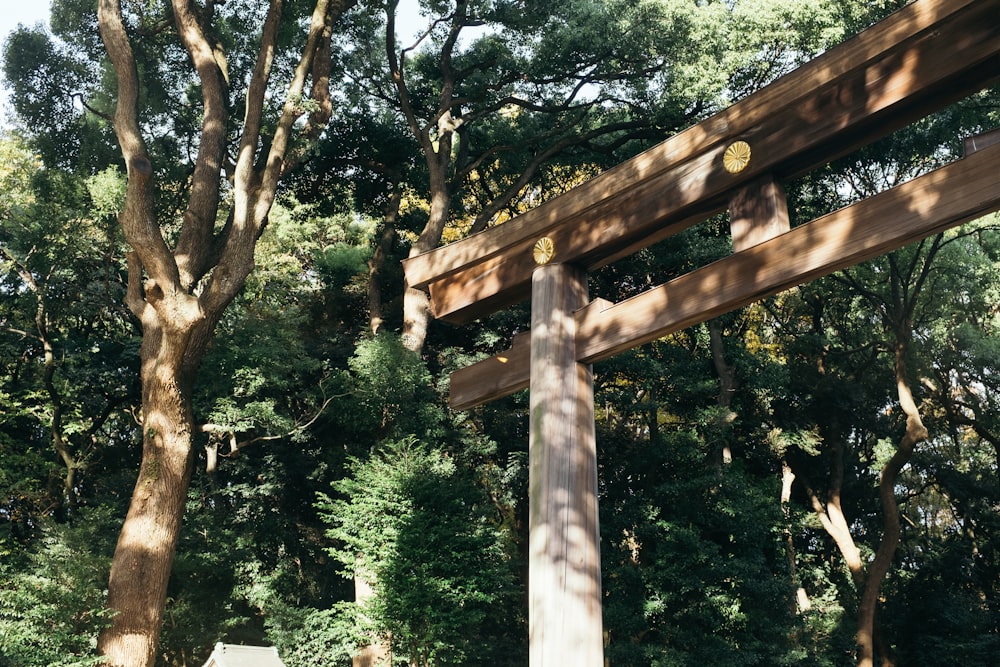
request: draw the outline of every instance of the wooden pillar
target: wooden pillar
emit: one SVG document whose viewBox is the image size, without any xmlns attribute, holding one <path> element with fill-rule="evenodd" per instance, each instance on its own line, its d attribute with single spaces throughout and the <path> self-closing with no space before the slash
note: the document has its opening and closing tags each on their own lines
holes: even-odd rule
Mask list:
<svg viewBox="0 0 1000 667">
<path fill-rule="evenodd" d="M 529 469 L 529 601 L 530 667 L 603 667 L 603 647 L 597 485 L 596 442 L 594 416 L 592 367 L 576 362 L 574 311 L 587 304 L 587 274 L 582 270 L 563 264 L 549 264 L 536 267 L 532 277 Z"/>
<path fill-rule="evenodd" d="M 772 175 L 768 174 L 748 183 L 735 192 L 729 202 L 730 223 L 734 252 L 738 252 L 768 240 L 789 231 L 790 225 L 788 210 L 784 191 Z"/>
</svg>

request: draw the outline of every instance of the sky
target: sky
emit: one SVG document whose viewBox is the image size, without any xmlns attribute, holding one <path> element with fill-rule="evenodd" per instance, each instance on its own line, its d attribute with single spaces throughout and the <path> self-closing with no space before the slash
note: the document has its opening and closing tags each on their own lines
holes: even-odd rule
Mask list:
<svg viewBox="0 0 1000 667">
<path fill-rule="evenodd" d="M 31 25 L 39 21 L 47 23 L 51 3 L 47 0 L 0 0 L 0 34 L 4 39 L 20 23 Z"/>
</svg>

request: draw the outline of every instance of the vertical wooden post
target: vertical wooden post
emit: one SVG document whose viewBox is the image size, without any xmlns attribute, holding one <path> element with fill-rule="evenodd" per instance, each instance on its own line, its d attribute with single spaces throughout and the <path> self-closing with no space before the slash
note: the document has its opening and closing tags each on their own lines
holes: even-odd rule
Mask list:
<svg viewBox="0 0 1000 667">
<path fill-rule="evenodd" d="M 592 367 L 576 362 L 574 311 L 587 304 L 587 274 L 582 270 L 561 263 L 536 267 L 532 279 L 529 469 L 529 601 L 530 667 L 552 667 L 562 665 L 577 667 L 603 667 L 603 648 L 596 456 Z"/>
<path fill-rule="evenodd" d="M 773 238 L 790 230 L 790 222 L 785 194 L 781 186 L 772 175 L 767 174 L 745 185 L 735 192 L 729 202 L 730 221 L 734 253 L 738 252 Z"/>
</svg>

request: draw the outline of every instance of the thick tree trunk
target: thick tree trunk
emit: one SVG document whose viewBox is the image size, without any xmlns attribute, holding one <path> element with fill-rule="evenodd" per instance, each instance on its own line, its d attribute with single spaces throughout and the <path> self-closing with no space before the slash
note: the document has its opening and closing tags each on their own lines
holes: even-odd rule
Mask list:
<svg viewBox="0 0 1000 667">
<path fill-rule="evenodd" d="M 142 405 L 143 452 L 140 472 L 116 548 L 109 581 L 108 607 L 116 611 L 109 627 L 100 636 L 99 649 L 113 667 L 152 667 L 155 663 L 174 551 L 179 537 L 184 507 L 191 476 L 193 424 L 190 403 L 190 392 L 182 369 L 187 337 L 182 335 L 164 335 L 161 329 L 152 331 L 147 326 L 141 351 L 143 392 Z"/>
<path fill-rule="evenodd" d="M 151 667 L 154 663 L 164 609 L 168 581 L 191 475 L 194 428 L 190 402 L 195 372 L 220 318 L 242 287 L 253 266 L 254 247 L 266 223 L 279 180 L 300 155 L 290 151 L 309 74 L 314 73 L 310 97 L 320 105 L 301 133 L 308 139 L 297 148 L 301 151 L 325 119 L 329 100 L 327 65 L 313 58 L 327 56 L 332 24 L 357 0 L 315 0 L 302 53 L 289 81 L 286 98 L 264 154 L 260 152 L 265 102 L 285 3 L 271 0 L 263 25 L 257 59 L 247 89 L 244 122 L 232 174 L 233 208 L 225 228 L 216 235 L 229 112 L 225 60 L 208 39 L 195 2 L 172 0 L 176 31 L 195 68 L 202 89 L 203 123 L 187 208 L 175 251 L 171 252 L 154 211 L 154 172 L 139 120 L 141 79 L 122 13 L 121 0 L 98 0 L 98 28 L 117 77 L 118 92 L 113 123 L 127 170 L 126 197 L 118 220 L 132 251 L 128 257 L 128 306 L 142 323 L 143 449 L 141 469 L 112 563 L 107 606 L 114 612 L 112 624 L 99 638 L 99 648 L 113 667 Z"/>
<path fill-rule="evenodd" d="M 440 244 L 448 215 L 450 198 L 443 165 L 435 165 L 433 160 L 429 160 L 431 168 L 431 210 L 429 219 L 416 243 L 412 247 L 408 256 L 412 257 L 434 249 Z M 406 285 L 404 293 L 403 308 L 403 324 L 402 339 L 405 348 L 420 354 L 426 341 L 428 327 L 432 314 L 428 295 L 424 292 Z"/>
</svg>

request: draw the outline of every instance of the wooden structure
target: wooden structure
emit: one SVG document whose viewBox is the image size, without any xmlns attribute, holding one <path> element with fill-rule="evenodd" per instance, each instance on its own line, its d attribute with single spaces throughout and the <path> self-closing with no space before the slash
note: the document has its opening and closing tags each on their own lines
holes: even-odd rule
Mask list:
<svg viewBox="0 0 1000 667">
<path fill-rule="evenodd" d="M 1000 135 L 996 131 L 966 142 L 965 158 L 878 195 L 792 229 L 780 181 L 809 171 L 990 85 L 1000 77 L 1000 0 L 916 0 L 893 15 L 731 107 L 586 183 L 502 225 L 403 262 L 409 285 L 429 290 L 434 316 L 459 324 L 531 297 L 531 333 L 517 337 L 508 351 L 452 374 L 451 405 L 462 410 L 530 386 L 530 665 L 603 666 L 592 382 L 589 364 L 796 285 L 887 252 L 1000 208 Z M 586 273 L 729 209 L 734 254 L 618 304 L 587 298 Z"/>
<path fill-rule="evenodd" d="M 285 667 L 275 647 L 248 646 L 231 644 L 224 644 L 220 642 L 216 644 L 212 653 L 202 667 Z"/>
</svg>

